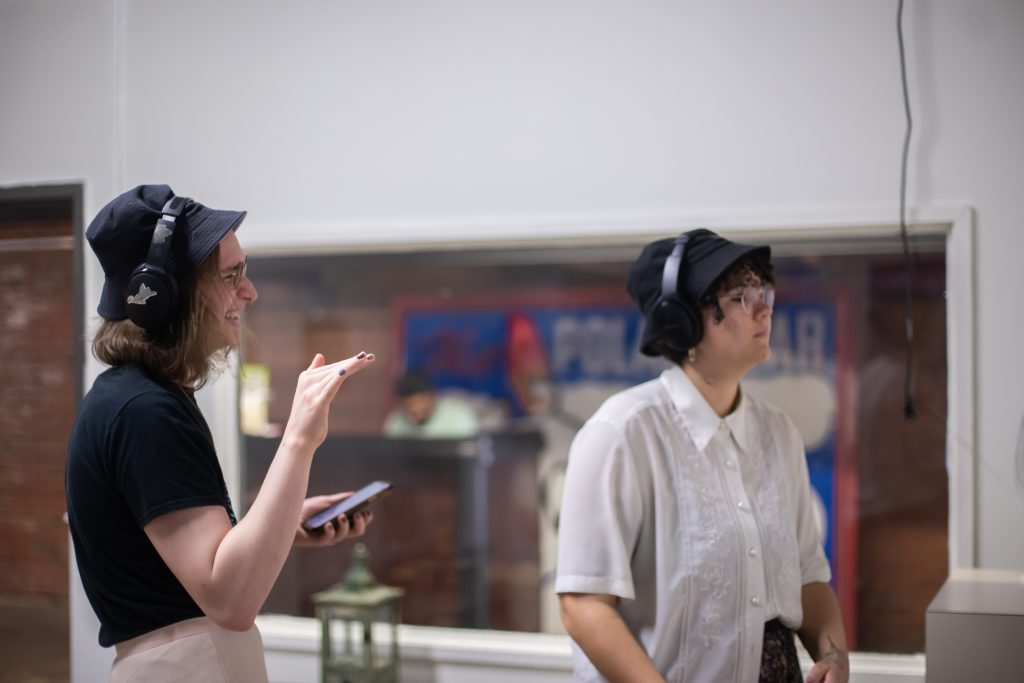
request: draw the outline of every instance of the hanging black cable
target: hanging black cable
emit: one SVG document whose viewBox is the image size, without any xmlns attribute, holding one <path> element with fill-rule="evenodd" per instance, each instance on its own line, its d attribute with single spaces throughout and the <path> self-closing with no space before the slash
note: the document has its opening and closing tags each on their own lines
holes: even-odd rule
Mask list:
<svg viewBox="0 0 1024 683">
<path fill-rule="evenodd" d="M 916 419 L 916 409 L 912 393 L 914 336 L 912 308 L 913 273 L 905 215 L 906 211 L 906 185 L 909 150 L 912 128 L 912 120 L 909 99 L 902 25 L 904 0 L 898 0 L 897 29 L 902 89 L 906 119 L 906 126 L 902 154 L 900 193 L 900 230 L 905 266 L 905 316 L 906 338 L 906 360 L 904 390 L 904 417 L 908 420 Z"/>
</svg>

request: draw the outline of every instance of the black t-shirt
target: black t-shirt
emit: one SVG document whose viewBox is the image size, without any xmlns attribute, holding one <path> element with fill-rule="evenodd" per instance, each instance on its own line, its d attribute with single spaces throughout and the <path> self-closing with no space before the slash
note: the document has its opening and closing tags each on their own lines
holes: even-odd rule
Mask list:
<svg viewBox="0 0 1024 683">
<path fill-rule="evenodd" d="M 152 520 L 169 512 L 198 506 L 223 505 L 234 525 L 235 518 L 208 427 L 191 394 L 176 385 L 154 379 L 133 365 L 108 369 L 98 377 L 79 408 L 70 434 L 65 481 L 69 522 L 79 570 L 85 592 L 100 621 L 99 644 L 105 647 L 180 621 L 204 614 L 164 563 L 142 529 Z"/>
</svg>

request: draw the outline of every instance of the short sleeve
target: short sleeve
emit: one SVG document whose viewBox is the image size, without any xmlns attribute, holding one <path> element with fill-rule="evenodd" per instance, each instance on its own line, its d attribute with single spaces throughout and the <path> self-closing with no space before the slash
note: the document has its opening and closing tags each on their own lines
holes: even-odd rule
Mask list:
<svg viewBox="0 0 1024 683">
<path fill-rule="evenodd" d="M 795 509 L 796 519 L 796 531 L 800 560 L 801 585 L 818 582 L 825 583 L 831 581 L 831 570 L 822 545 L 822 537 L 815 520 L 814 499 L 810 483 L 806 455 L 802 440 L 795 425 L 787 416 L 783 416 L 785 423 L 787 450 L 793 454 L 793 466 L 789 471 L 793 473 L 790 482 L 796 503 Z"/>
<path fill-rule="evenodd" d="M 557 574 L 555 588 L 556 593 L 580 593 L 613 595 L 626 600 L 636 599 L 630 560 L 642 526 L 642 498 L 630 449 L 623 433 L 608 422 L 592 419 L 578 433 L 571 446 L 559 521 Z"/>
<path fill-rule="evenodd" d="M 199 421 L 182 402 L 172 395 L 160 392 L 148 392 L 130 400 L 119 414 L 112 436 L 111 452 L 115 469 L 115 480 L 140 529 L 158 516 L 177 510 L 208 505 L 225 505 L 227 501 L 223 485 L 223 477 L 205 423 Z"/>
</svg>

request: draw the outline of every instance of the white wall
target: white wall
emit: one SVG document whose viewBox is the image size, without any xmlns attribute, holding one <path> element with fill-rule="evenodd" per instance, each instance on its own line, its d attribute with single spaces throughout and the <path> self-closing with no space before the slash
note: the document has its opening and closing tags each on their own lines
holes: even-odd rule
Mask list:
<svg viewBox="0 0 1024 683">
<path fill-rule="evenodd" d="M 163 182 L 216 206 L 250 210 L 242 241 L 251 248 L 513 235 L 522 226 L 579 234 L 606 224 L 663 232 L 709 220 L 714 224 L 780 223 L 793 214 L 896 213 L 903 120 L 895 36 L 896 2 L 697 2 L 638 0 L 497 1 L 233 0 L 0 0 L 0 186 L 82 180 L 87 220 L 112 194 L 139 182 Z M 911 210 L 970 205 L 976 208 L 977 374 L 976 564 L 983 567 L 1024 569 L 1024 513 L 1013 495 L 1012 451 L 1024 404 L 1018 272 L 1024 245 L 1018 206 L 1024 151 L 1020 114 L 1024 107 L 1024 4 L 1015 0 L 909 0 L 905 22 L 915 126 L 909 192 Z M 96 301 L 100 276 L 96 262 L 88 259 L 86 300 Z"/>
<path fill-rule="evenodd" d="M 299 3 L 134 0 L 126 6 L 125 181 L 169 180 L 178 189 L 251 211 L 243 236 L 252 245 L 281 245 L 299 237 L 326 244 L 372 230 L 372 240 L 408 235 L 405 225 L 430 220 L 472 225 L 475 219 L 545 216 L 774 216 L 800 209 L 897 208 L 903 122 L 895 31 L 896 3 L 744 2 L 719 3 L 587 0 L 509 2 L 304 0 Z M 1024 513 L 1013 497 L 1011 457 L 1024 402 L 1019 296 L 1006 284 L 1024 247 L 1016 203 L 1024 162 L 1024 138 L 1019 121 L 1024 105 L 1024 2 L 908 2 L 905 27 L 916 124 L 909 194 L 911 206 L 970 204 L 977 208 L 979 470 L 977 560 L 983 566 L 1024 568 Z M 170 39 L 175 27 L 188 36 L 186 50 Z"/>
<path fill-rule="evenodd" d="M 914 29 L 921 45 L 915 50 L 921 84 L 918 108 L 931 120 L 925 121 L 917 155 L 916 201 L 920 203 L 962 199 L 977 207 L 977 294 L 978 498 L 977 549 L 978 567 L 1024 568 L 1024 536 L 1020 532 L 1024 516 L 1013 490 L 1013 454 L 1017 429 L 1024 411 L 1024 393 L 1020 389 L 1024 368 L 1017 339 L 1024 331 L 1024 323 L 1013 300 L 1019 253 L 1024 253 L 1024 233 L 1021 229 L 1020 179 L 1024 177 L 1024 135 L 1017 112 L 1024 104 L 1024 83 L 1013 65 L 1024 64 L 1024 3 L 1008 0 L 1001 2 L 961 2 L 919 3 L 924 25 Z"/>
</svg>

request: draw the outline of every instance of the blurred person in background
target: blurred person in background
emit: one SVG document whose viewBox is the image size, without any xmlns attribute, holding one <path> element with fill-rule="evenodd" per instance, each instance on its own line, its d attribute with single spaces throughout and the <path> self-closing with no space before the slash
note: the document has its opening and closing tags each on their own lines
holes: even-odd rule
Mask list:
<svg viewBox="0 0 1024 683">
<path fill-rule="evenodd" d="M 479 431 L 479 422 L 472 405 L 456 396 L 440 396 L 431 378 L 422 370 L 409 370 L 396 382 L 395 391 L 398 397 L 398 406 L 386 417 L 383 427 L 383 435 L 394 438 L 459 439 L 475 437 Z"/>
</svg>

